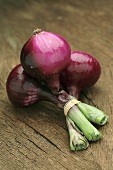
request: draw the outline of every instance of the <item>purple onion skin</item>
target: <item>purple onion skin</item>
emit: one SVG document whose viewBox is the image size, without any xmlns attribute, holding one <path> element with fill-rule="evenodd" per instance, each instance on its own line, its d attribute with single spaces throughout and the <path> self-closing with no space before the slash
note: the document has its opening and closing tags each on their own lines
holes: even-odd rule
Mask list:
<svg viewBox="0 0 113 170">
<path fill-rule="evenodd" d="M 71 95 L 74 96 L 79 99 L 81 90 L 88 88 L 94 85 L 98 80 L 101 74 L 101 68 L 99 62 L 92 56 L 84 52 L 74 51 L 72 51 L 71 54 L 70 61 L 68 66 L 62 73 L 61 71 L 60 78 L 61 84 L 65 87 L 66 91 Z"/>
<path fill-rule="evenodd" d="M 20 60 L 21 58 L 21 63 L 25 71 L 30 75 L 36 78 L 45 80 L 50 87 L 53 93 L 56 93 L 54 92 L 59 91 L 60 86 L 59 81 L 59 73 L 66 68 L 69 62 L 70 58 L 70 54 L 71 52 L 69 44 L 60 36 L 53 33 L 42 31 L 39 33 L 37 33 L 34 35 L 26 42 L 21 51 L 21 55 Z"/>
<path fill-rule="evenodd" d="M 24 107 L 29 106 L 39 101 L 44 100 L 52 102 L 56 104 L 57 104 L 57 101 L 55 97 L 51 94 L 41 89 L 39 85 L 37 80 L 26 73 L 25 72 L 21 65 L 21 63 L 14 68 L 13 69 L 10 73 L 7 79 L 6 85 L 6 89 L 8 97 L 11 103 L 19 107 Z"/>
</svg>

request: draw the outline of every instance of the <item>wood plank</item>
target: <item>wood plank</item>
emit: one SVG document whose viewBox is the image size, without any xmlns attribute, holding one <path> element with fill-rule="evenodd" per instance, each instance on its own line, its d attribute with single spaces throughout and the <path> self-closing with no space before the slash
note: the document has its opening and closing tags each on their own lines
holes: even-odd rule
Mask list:
<svg viewBox="0 0 113 170">
<path fill-rule="evenodd" d="M 21 170 L 19 169 L 28 170 L 26 169 L 35 170 L 55 170 L 59 169 L 64 170 L 84 170 L 113 170 L 113 133 L 112 126 L 113 118 L 112 114 L 113 110 L 113 89 L 113 74 L 112 70 L 113 64 L 113 57 L 112 52 L 113 40 L 112 36 L 113 32 L 113 4 L 111 0 L 97 0 L 93 1 L 87 0 L 80 0 L 76 1 L 70 0 L 65 1 L 61 0 L 54 1 L 50 0 L 28 0 L 18 2 L 13 0 L 0 0 L 0 21 L 1 25 L 0 30 L 0 64 L 1 62 L 0 71 L 0 147 L 0 169 L 5 170 Z M 102 67 L 102 73 L 100 79 L 97 84 L 86 92 L 88 97 L 102 110 L 110 116 L 109 121 L 104 127 L 98 127 L 103 135 L 103 139 L 101 141 L 90 143 L 88 150 L 77 152 L 70 152 L 69 145 L 69 138 L 65 121 L 65 117 L 60 109 L 48 102 L 41 102 L 30 108 L 22 109 L 14 107 L 9 101 L 6 94 L 5 85 L 8 75 L 12 68 L 20 62 L 20 51 L 23 45 L 32 34 L 32 32 L 37 26 L 45 30 L 57 33 L 65 37 L 71 46 L 72 50 L 79 50 L 89 53 L 97 58 Z M 92 103 L 88 100 L 84 98 L 82 100 L 90 104 Z"/>
</svg>

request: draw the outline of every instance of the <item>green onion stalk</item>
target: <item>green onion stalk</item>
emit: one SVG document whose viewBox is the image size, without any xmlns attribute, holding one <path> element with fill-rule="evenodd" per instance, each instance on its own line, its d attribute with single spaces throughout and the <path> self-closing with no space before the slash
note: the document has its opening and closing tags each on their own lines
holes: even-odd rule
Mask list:
<svg viewBox="0 0 113 170">
<path fill-rule="evenodd" d="M 84 135 L 83 137 L 83 134 L 78 128 L 75 124 L 69 117 L 70 116 L 66 116 L 66 121 L 69 133 L 70 139 L 70 148 L 72 151 L 79 150 L 87 149 L 89 145 L 89 143 L 87 139 L 86 139 Z"/>
<path fill-rule="evenodd" d="M 94 123 L 99 125 L 103 125 L 108 121 L 108 117 L 104 112 L 97 108 L 93 106 L 91 106 L 87 104 L 80 102 L 77 104 L 77 106 L 79 109 L 84 115 L 88 120 Z"/>
<path fill-rule="evenodd" d="M 96 141 L 102 138 L 102 134 L 92 125 L 89 121 L 82 113 L 76 105 L 74 105 L 74 106 L 69 109 L 71 110 L 69 110 L 67 115 L 69 116 L 69 117 L 76 125 L 83 133 L 88 140 L 91 141 Z"/>
<path fill-rule="evenodd" d="M 68 121 L 70 120 L 74 122 L 75 126 L 77 126 L 84 135 L 89 141 L 96 141 L 102 138 L 102 134 L 90 123 L 93 122 L 102 125 L 106 123 L 108 119 L 108 116 L 103 113 L 103 112 L 96 108 L 89 105 L 85 104 L 81 102 L 78 103 L 73 105 L 68 111 L 67 115 L 69 119 Z M 59 94 L 58 98 L 60 102 L 60 106 L 65 107 L 64 105 L 66 105 L 68 101 L 72 99 L 75 97 L 68 95 L 65 91 L 61 91 Z M 72 131 L 72 126 L 70 126 L 68 125 L 69 132 Z M 70 133 L 70 138 L 72 141 L 72 133 Z"/>
</svg>

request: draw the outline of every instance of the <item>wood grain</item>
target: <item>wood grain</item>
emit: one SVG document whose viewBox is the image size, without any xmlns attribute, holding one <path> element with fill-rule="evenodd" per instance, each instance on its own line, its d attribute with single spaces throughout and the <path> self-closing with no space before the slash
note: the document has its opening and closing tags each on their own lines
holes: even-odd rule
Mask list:
<svg viewBox="0 0 113 170">
<path fill-rule="evenodd" d="M 112 131 L 113 113 L 113 59 L 113 4 L 112 0 L 97 0 L 93 1 L 87 0 L 80 0 L 76 1 L 70 0 L 59 0 L 55 1 L 49 0 L 24 0 L 26 1 L 19 0 L 18 2 L 13 0 L 0 0 L 0 64 L 1 62 L 0 69 L 0 170 L 39 170 L 74 170 L 113 170 L 113 129 Z M 20 62 L 20 51 L 23 45 L 32 34 L 32 31 L 37 27 L 60 34 L 62 36 L 68 41 L 71 46 L 72 50 L 79 50 L 89 53 L 97 58 L 101 65 L 102 69 L 101 77 L 97 84 L 86 92 L 88 97 L 102 110 L 109 115 L 109 121 L 104 127 L 98 127 L 103 135 L 103 139 L 100 141 L 91 143 L 87 150 L 79 152 L 70 152 L 69 145 L 69 138 L 65 122 L 65 118 L 61 110 L 54 105 L 48 102 L 41 102 L 30 108 L 22 109 L 14 107 L 8 100 L 5 88 L 7 77 L 12 68 Z M 81 99 L 87 103 L 92 103 L 87 99 Z"/>
</svg>

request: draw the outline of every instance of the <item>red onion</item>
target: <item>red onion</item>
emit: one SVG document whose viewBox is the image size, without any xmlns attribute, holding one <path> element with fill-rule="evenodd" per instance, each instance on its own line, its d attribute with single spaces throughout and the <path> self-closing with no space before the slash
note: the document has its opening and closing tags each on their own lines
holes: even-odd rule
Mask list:
<svg viewBox="0 0 113 170">
<path fill-rule="evenodd" d="M 57 101 L 57 98 L 55 96 L 43 90 L 38 83 L 37 79 L 32 77 L 25 72 L 24 71 L 21 65 L 19 64 L 11 71 L 8 77 L 6 85 L 7 94 L 9 98 L 9 99 L 13 104 L 18 106 L 21 107 L 29 106 L 41 100 L 46 100 L 54 103 L 61 107 L 65 105 L 64 104 L 68 102 L 68 100 L 72 99 L 72 96 L 70 96 L 65 92 L 61 91 L 59 94 L 59 97 Z M 75 105 L 69 109 L 68 115 L 66 115 L 66 120 L 68 117 L 67 124 L 69 119 L 72 126 L 68 126 L 68 128 L 70 136 L 70 146 L 71 150 L 79 149 L 79 150 L 88 148 L 86 137 L 89 141 L 94 141 L 99 140 L 102 136 L 100 132 L 89 122 L 82 112 L 85 110 L 85 115 L 88 114 L 83 105 L 80 107 L 82 111 L 80 111 L 77 105 Z M 86 138 L 85 138 L 79 134 L 80 130 L 82 131 Z M 80 105 L 82 104 L 80 101 Z M 91 113 L 91 108 L 90 111 Z M 99 114 L 100 116 L 100 111 Z M 89 115 L 88 118 L 89 120 Z M 77 142 L 76 140 L 77 138 Z"/>
<path fill-rule="evenodd" d="M 13 69 L 10 73 L 7 80 L 6 84 L 6 88 L 8 97 L 11 102 L 12 103 L 17 106 L 22 107 L 29 106 L 39 101 L 44 100 L 52 102 L 56 104 L 57 104 L 57 99 L 51 94 L 47 92 L 42 89 L 41 88 L 36 78 L 34 78 L 29 75 L 25 72 L 24 71 L 21 65 L 21 63 L 14 68 Z"/>
<path fill-rule="evenodd" d="M 34 34 L 25 44 L 22 49 L 21 54 L 21 63 L 25 71 L 32 76 L 42 80 L 42 79 L 45 80 L 50 87 L 52 92 L 55 94 L 59 91 L 59 73 L 66 68 L 69 62 L 70 58 L 70 53 L 71 53 L 69 44 L 60 36 L 53 33 L 49 32 L 42 31 L 37 29 L 34 33 Z"/>
<path fill-rule="evenodd" d="M 66 89 L 69 94 L 76 97 L 77 98 L 79 98 L 80 92 L 83 89 L 91 86 L 95 84 L 99 78 L 101 73 L 101 68 L 99 63 L 95 58 L 88 54 L 83 52 L 73 51 L 71 53 L 70 62 L 67 68 L 61 73 L 60 78 L 61 83 Z"/>
</svg>

